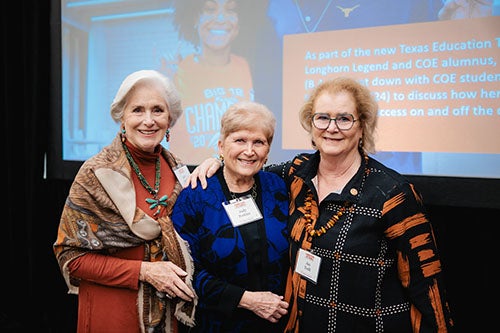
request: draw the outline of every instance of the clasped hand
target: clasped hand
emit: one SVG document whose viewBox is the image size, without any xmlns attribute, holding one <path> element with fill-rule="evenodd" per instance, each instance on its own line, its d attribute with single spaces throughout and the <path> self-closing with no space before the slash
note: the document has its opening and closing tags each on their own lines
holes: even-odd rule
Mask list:
<svg viewBox="0 0 500 333">
<path fill-rule="evenodd" d="M 165 293 L 167 297 L 172 298 L 178 297 L 186 301 L 191 301 L 194 299 L 195 295 L 194 291 L 184 282 L 187 273 L 171 261 L 159 261 L 157 262 L 142 262 L 141 265 L 140 275 L 139 280 L 148 282 L 159 291 Z"/>
<path fill-rule="evenodd" d="M 289 305 L 286 301 L 283 301 L 283 296 L 280 296 L 268 291 L 257 292 L 245 291 L 239 303 L 239 307 L 247 309 L 253 312 L 260 317 L 265 319 L 271 322 L 276 323 L 283 316 L 287 314 L 287 310 Z"/>
</svg>

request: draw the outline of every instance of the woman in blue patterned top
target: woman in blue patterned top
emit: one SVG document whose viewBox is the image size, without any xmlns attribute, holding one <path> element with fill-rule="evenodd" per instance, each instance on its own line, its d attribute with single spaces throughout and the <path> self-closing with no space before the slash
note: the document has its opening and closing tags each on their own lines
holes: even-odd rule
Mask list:
<svg viewBox="0 0 500 333">
<path fill-rule="evenodd" d="M 232 105 L 224 114 L 221 120 L 221 131 L 218 148 L 224 163 L 215 176 L 208 180 L 208 186 L 204 190 L 200 185 L 196 189 L 186 188 L 180 193 L 173 210 L 172 217 L 176 230 L 189 243 L 195 265 L 194 287 L 199 298 L 196 314 L 196 325 L 190 332 L 278 332 L 283 330 L 287 313 L 288 303 L 283 300 L 285 280 L 289 264 L 287 253 L 289 244 L 287 235 L 288 193 L 284 181 L 277 174 L 261 171 L 270 150 L 276 121 L 272 112 L 262 104 L 244 101 Z"/>
</svg>

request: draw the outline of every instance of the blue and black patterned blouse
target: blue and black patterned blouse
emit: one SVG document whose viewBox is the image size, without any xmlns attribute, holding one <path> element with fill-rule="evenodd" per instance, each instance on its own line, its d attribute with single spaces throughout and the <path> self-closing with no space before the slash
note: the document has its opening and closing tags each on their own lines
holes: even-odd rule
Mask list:
<svg viewBox="0 0 500 333">
<path fill-rule="evenodd" d="M 273 173 L 261 171 L 254 177 L 257 185 L 256 202 L 264 218 L 238 227 L 233 227 L 222 204 L 230 200 L 232 196 L 223 177 L 221 168 L 215 176 L 207 179 L 209 185 L 203 190 L 200 184 L 194 189 L 187 187 L 180 193 L 173 210 L 171 217 L 176 229 L 183 238 L 188 241 L 195 264 L 195 274 L 193 284 L 199 299 L 196 315 L 196 327 L 190 332 L 282 332 L 285 317 L 279 326 L 259 317 L 249 310 L 238 308 L 238 304 L 245 290 L 254 291 L 271 291 L 279 295 L 284 295 L 286 275 L 289 267 L 288 254 L 287 220 L 288 216 L 288 192 L 282 179 Z M 250 191 L 235 196 L 251 195 Z"/>
</svg>

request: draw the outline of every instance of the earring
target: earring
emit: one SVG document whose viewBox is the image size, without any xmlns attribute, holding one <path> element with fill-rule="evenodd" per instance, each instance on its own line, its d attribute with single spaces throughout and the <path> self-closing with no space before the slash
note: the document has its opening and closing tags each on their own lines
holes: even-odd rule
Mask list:
<svg viewBox="0 0 500 333">
<path fill-rule="evenodd" d="M 170 138 L 170 129 L 167 129 L 165 136 L 167 142 L 169 142 Z"/>
<path fill-rule="evenodd" d="M 224 157 L 222 153 L 217 157 L 218 162 L 219 160 L 220 166 L 224 166 Z"/>
<path fill-rule="evenodd" d="M 126 136 L 125 135 L 126 131 L 124 127 L 122 127 L 120 137 L 121 135 L 121 140 L 123 144 L 126 140 Z"/>
</svg>

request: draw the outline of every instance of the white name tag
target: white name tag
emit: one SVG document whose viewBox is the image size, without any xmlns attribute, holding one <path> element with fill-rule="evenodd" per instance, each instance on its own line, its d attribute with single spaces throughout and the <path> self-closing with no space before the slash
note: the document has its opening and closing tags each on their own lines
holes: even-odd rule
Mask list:
<svg viewBox="0 0 500 333">
<path fill-rule="evenodd" d="M 303 249 L 299 249 L 298 257 L 295 268 L 295 272 L 314 283 L 317 283 L 317 280 L 321 261 L 321 257 L 318 256 L 308 251 Z"/>
<path fill-rule="evenodd" d="M 263 217 L 255 202 L 251 194 L 243 197 L 234 199 L 228 202 L 224 202 L 222 203 L 225 210 L 229 217 L 233 227 L 237 227 L 260 219 Z"/>
<path fill-rule="evenodd" d="M 190 175 L 190 173 L 188 167 L 184 164 L 180 164 L 173 168 L 174 174 L 175 172 L 176 177 L 182 186 L 184 186 L 186 183 Z"/>
</svg>

